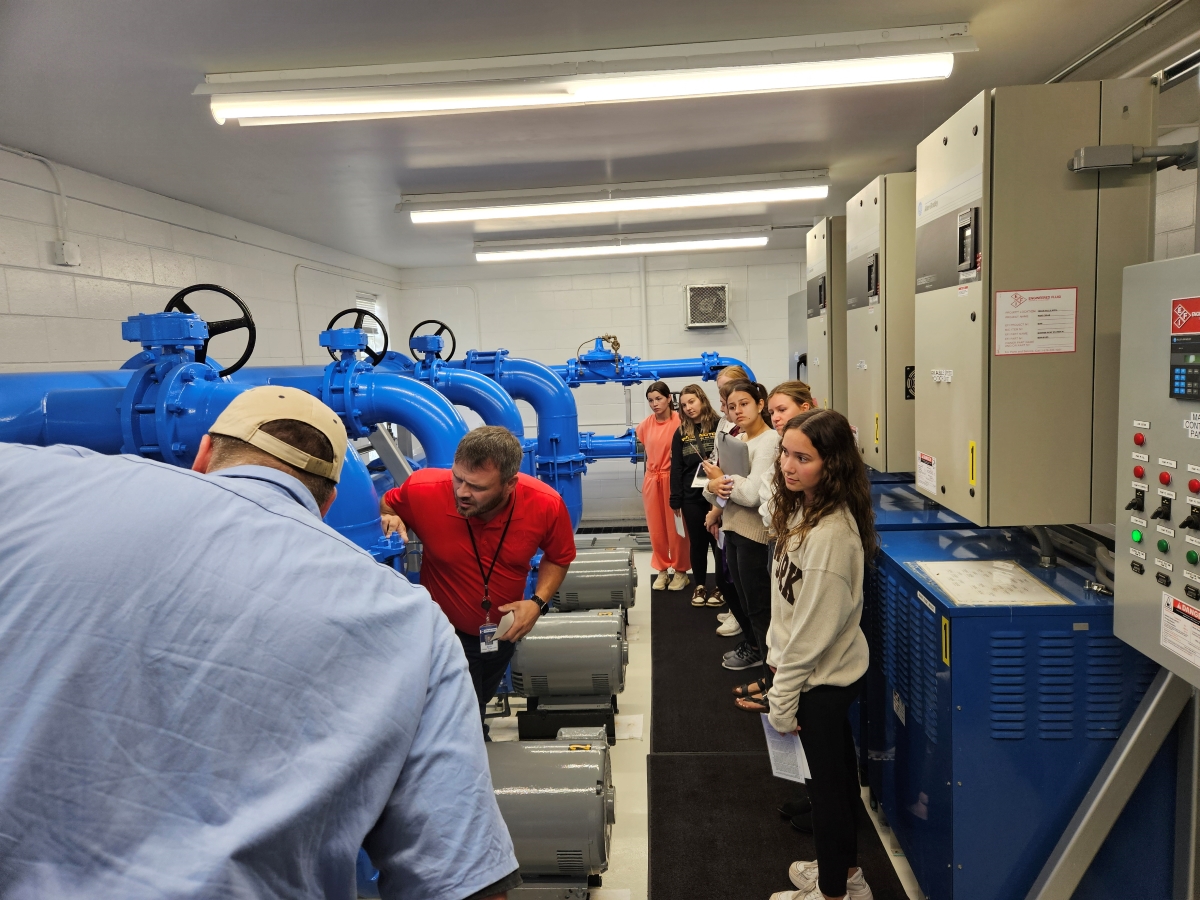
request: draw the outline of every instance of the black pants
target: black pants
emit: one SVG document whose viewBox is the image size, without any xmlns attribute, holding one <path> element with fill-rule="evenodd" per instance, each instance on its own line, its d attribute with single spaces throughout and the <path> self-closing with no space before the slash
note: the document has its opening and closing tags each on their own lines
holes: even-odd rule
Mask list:
<svg viewBox="0 0 1200 900">
<path fill-rule="evenodd" d="M 725 535 L 725 550 L 731 578 L 737 591 L 738 604 L 730 603 L 730 607 L 742 628 L 746 638 L 766 657 L 766 633 L 770 623 L 771 611 L 770 575 L 767 545 L 726 530 Z"/>
<path fill-rule="evenodd" d="M 706 586 L 708 571 L 708 553 L 711 546 L 716 563 L 715 582 L 716 587 L 729 603 L 730 585 L 722 564 L 721 550 L 717 545 L 717 541 L 704 525 L 706 516 L 711 508 L 710 504 L 701 497 L 698 501 L 685 498 L 681 510 L 689 540 L 691 568 L 694 586 Z"/>
<path fill-rule="evenodd" d="M 857 866 L 857 814 L 861 799 L 858 777 L 858 765 L 848 714 L 849 707 L 860 692 L 863 683 L 862 679 L 849 687 L 818 686 L 800 694 L 797 719 L 801 738 L 811 773 L 807 788 L 812 807 L 813 832 L 819 871 L 819 888 L 827 897 L 842 897 L 846 892 L 847 870 Z"/>
<path fill-rule="evenodd" d="M 494 697 L 515 650 L 515 643 L 502 640 L 496 642 L 499 649 L 492 653 L 484 654 L 480 653 L 480 642 L 478 633 L 472 635 L 456 630 L 468 663 L 469 673 L 477 696 L 484 733 L 486 740 L 489 731 L 484 715 L 486 706 Z"/>
</svg>

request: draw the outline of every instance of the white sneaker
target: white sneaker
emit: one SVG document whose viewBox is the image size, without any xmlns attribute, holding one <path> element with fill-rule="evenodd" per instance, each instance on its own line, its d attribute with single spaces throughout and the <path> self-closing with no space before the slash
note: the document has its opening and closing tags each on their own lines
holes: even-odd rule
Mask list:
<svg viewBox="0 0 1200 900">
<path fill-rule="evenodd" d="M 690 579 L 686 573 L 676 571 L 667 586 L 667 590 L 672 591 L 680 591 L 687 587 L 690 583 Z"/>
<path fill-rule="evenodd" d="M 651 589 L 660 591 L 666 589 L 670 579 L 670 574 L 668 571 L 664 570 L 656 576 Z"/>
<path fill-rule="evenodd" d="M 726 637 L 731 637 L 741 634 L 742 630 L 736 619 L 731 617 L 720 625 L 716 630 L 719 635 Z"/>
<path fill-rule="evenodd" d="M 819 872 L 817 861 L 795 861 L 789 868 L 789 879 L 799 890 L 795 892 L 782 892 L 773 896 L 773 900 L 777 897 L 792 900 L 822 900 L 822 895 L 817 884 Z M 860 866 L 854 875 L 847 879 L 847 900 L 873 900 L 873 895 L 865 880 L 864 872 Z"/>
<path fill-rule="evenodd" d="M 732 611 L 727 610 L 717 614 L 717 618 L 720 623 L 724 623 L 734 616 L 733 615 Z"/>
</svg>

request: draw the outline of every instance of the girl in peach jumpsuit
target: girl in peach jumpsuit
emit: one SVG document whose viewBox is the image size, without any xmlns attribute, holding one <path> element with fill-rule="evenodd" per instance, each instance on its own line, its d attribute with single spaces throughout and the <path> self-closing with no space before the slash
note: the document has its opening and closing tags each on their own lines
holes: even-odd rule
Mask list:
<svg viewBox="0 0 1200 900">
<path fill-rule="evenodd" d="M 652 567 L 658 574 L 653 589 L 683 590 L 689 584 L 690 554 L 688 537 L 680 535 L 676 527 L 675 513 L 670 507 L 670 473 L 672 440 L 681 423 L 678 414 L 672 410 L 670 388 L 659 380 L 647 388 L 646 397 L 654 412 L 637 426 L 636 435 L 645 448 L 645 476 L 642 493 L 652 547 Z M 674 568 L 674 578 L 669 574 Z"/>
</svg>

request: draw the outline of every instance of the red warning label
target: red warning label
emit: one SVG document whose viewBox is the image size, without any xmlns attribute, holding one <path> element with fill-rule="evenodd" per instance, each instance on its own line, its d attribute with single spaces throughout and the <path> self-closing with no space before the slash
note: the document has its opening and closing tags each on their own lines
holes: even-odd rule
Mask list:
<svg viewBox="0 0 1200 900">
<path fill-rule="evenodd" d="M 1172 335 L 1189 334 L 1200 334 L 1200 297 L 1176 299 L 1172 303 Z"/>
</svg>

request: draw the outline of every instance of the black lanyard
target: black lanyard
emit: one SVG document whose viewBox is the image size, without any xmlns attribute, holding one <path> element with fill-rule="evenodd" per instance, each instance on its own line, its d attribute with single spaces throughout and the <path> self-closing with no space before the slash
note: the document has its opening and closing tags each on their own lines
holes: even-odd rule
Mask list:
<svg viewBox="0 0 1200 900">
<path fill-rule="evenodd" d="M 481 605 L 490 620 L 490 615 L 489 611 L 491 606 L 489 589 L 490 579 L 498 560 L 515 511 L 516 500 L 515 495 L 512 499 L 512 505 L 490 566 L 485 573 L 484 568 L 475 537 L 468 518 L 464 517 L 483 584 L 484 596 Z"/>
</svg>

